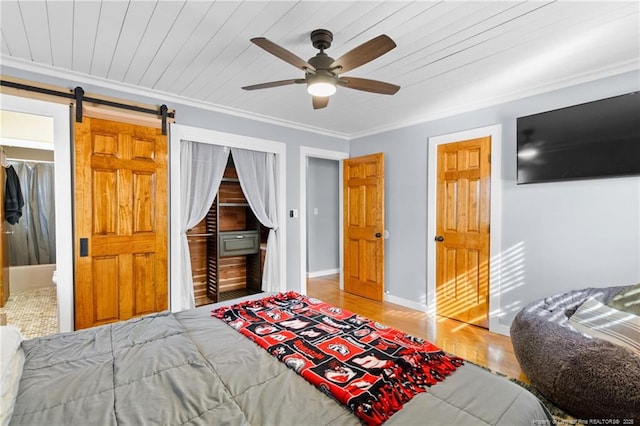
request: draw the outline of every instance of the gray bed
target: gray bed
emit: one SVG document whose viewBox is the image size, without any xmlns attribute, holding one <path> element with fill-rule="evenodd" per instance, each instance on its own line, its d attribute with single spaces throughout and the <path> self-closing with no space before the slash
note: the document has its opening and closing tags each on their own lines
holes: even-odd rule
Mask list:
<svg viewBox="0 0 640 426">
<path fill-rule="evenodd" d="M 176 313 L 167 312 L 101 327 L 24 341 L 22 345 L 26 357 L 11 425 L 183 425 L 359 425 L 359 419 L 332 399 L 318 390 L 250 340 L 210 314 L 213 305 Z M 519 386 L 468 363 L 461 367 L 444 381 L 415 397 L 385 423 L 389 425 L 512 425 L 551 424 L 547 411 L 534 396 Z"/>
</svg>

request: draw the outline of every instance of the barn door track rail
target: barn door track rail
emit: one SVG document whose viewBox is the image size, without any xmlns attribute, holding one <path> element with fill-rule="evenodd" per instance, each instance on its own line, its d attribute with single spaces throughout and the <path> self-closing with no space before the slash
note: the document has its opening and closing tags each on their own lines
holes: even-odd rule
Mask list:
<svg viewBox="0 0 640 426">
<path fill-rule="evenodd" d="M 61 97 L 75 101 L 76 107 L 76 122 L 82 122 L 83 118 L 83 102 L 88 102 L 111 107 L 133 111 L 140 113 L 155 115 L 161 119 L 161 127 L 163 136 L 167 134 L 167 118 L 175 118 L 175 112 L 169 111 L 167 106 L 164 104 L 157 109 L 147 108 L 139 106 L 91 96 L 86 96 L 82 87 L 77 87 L 72 91 L 68 92 L 16 82 L 4 80 L 0 80 L 0 86 L 7 87 L 19 90 L 24 90 L 45 95 Z"/>
</svg>

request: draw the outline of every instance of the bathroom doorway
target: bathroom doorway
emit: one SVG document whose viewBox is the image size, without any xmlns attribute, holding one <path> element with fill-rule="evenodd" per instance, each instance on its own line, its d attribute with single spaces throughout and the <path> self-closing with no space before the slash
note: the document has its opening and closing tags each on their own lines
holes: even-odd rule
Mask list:
<svg viewBox="0 0 640 426">
<path fill-rule="evenodd" d="M 21 186 L 28 185 L 30 179 L 50 178 L 54 183 L 44 189 L 36 185 L 36 193 L 22 198 L 27 207 L 23 207 L 17 225 L 26 225 L 28 221 L 33 228 L 35 220 L 27 221 L 28 216 L 35 200 L 48 198 L 53 208 L 49 214 L 37 213 L 38 219 L 48 235 L 48 241 L 41 235 L 29 238 L 34 240 L 33 248 L 15 247 L 14 258 L 22 256 L 21 264 L 10 268 L 9 279 L 10 299 L 21 303 L 6 304 L 1 310 L 8 312 L 8 323 L 12 323 L 12 316 L 27 323 L 22 328 L 26 338 L 53 332 L 73 330 L 72 305 L 73 296 L 71 275 L 72 265 L 71 201 L 70 196 L 69 106 L 27 98 L 2 94 L 0 98 L 2 109 L 0 113 L 0 145 L 2 149 L 3 166 L 11 166 L 23 176 Z M 6 220 L 2 225 L 3 232 L 16 232 Z M 35 298 L 19 297 L 27 292 L 35 292 Z M 33 323 L 39 319 L 46 319 L 45 325 Z M 57 286 L 53 281 L 54 270 L 57 270 Z M 51 192 L 46 197 L 37 191 Z"/>
<path fill-rule="evenodd" d="M 59 330 L 56 292 L 54 276 L 56 270 L 55 211 L 55 176 L 53 136 L 53 120 L 49 117 L 44 117 L 10 111 L 1 111 L 2 129 L 2 164 L 6 185 L 0 190 L 5 191 L 3 198 L 10 202 L 1 207 L 5 209 L 5 221 L 2 228 L 7 237 L 4 249 L 9 254 L 8 297 L 5 308 L 9 323 L 19 326 L 25 337 L 37 337 L 54 333 Z"/>
</svg>

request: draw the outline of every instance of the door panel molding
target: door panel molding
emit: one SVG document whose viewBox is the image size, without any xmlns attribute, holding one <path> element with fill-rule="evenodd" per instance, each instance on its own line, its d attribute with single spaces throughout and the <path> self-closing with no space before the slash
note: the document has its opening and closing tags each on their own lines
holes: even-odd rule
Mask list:
<svg viewBox="0 0 640 426">
<path fill-rule="evenodd" d="M 74 123 L 75 135 L 75 230 L 77 244 L 75 262 L 76 280 L 75 329 L 85 328 L 165 310 L 168 305 L 168 203 L 167 188 L 168 138 L 155 128 L 94 118 L 85 116 L 83 123 Z M 88 250 L 83 255 L 80 245 L 80 238 L 88 242 Z M 142 150 L 134 148 L 142 146 Z"/>
<path fill-rule="evenodd" d="M 509 326 L 500 323 L 500 317 L 505 314 L 501 312 L 500 297 L 501 286 L 500 255 L 501 251 L 502 177 L 502 124 L 489 126 L 436 136 L 428 138 L 427 180 L 427 312 L 435 316 L 436 311 L 435 299 L 436 289 L 436 248 L 434 238 L 436 234 L 437 161 L 437 146 L 446 143 L 489 136 L 491 137 L 491 196 L 490 219 L 491 227 L 489 265 L 490 274 L 489 291 L 489 331 L 509 336 Z"/>
<path fill-rule="evenodd" d="M 436 255 L 436 308 L 437 314 L 483 327 L 488 329 L 488 297 L 490 233 L 489 211 L 490 205 L 490 157 L 491 137 L 482 137 L 438 145 L 438 183 L 436 229 L 437 236 Z"/>
<path fill-rule="evenodd" d="M 363 156 L 351 158 L 344 160 L 343 190 L 344 204 L 343 210 L 344 222 L 344 290 L 357 295 L 380 301 L 384 300 L 385 265 L 384 242 L 383 236 L 385 228 L 385 166 L 383 153 L 376 153 Z"/>
</svg>

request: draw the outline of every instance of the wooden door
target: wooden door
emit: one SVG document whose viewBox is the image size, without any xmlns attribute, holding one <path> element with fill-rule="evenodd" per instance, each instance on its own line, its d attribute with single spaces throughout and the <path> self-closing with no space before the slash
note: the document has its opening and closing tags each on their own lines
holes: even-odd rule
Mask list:
<svg viewBox="0 0 640 426">
<path fill-rule="evenodd" d="M 383 301 L 384 283 L 384 159 L 382 152 L 371 155 L 344 160 L 343 196 L 344 200 L 344 291 L 379 301 Z"/>
<path fill-rule="evenodd" d="M 167 139 L 159 129 L 86 117 L 75 126 L 75 329 L 84 328 L 125 319 L 166 309 L 168 304 L 167 257 L 168 242 L 167 233 Z"/>
<path fill-rule="evenodd" d="M 490 172 L 490 160 L 491 138 L 482 138 L 440 145 L 437 152 L 438 172 L 437 179 L 436 260 L 436 296 L 437 314 L 486 328 L 488 327 L 489 266 Z"/>
<path fill-rule="evenodd" d="M 8 224 L 5 219 L 4 203 L 6 172 L 4 166 L 0 170 L 0 269 L 0 307 L 3 307 L 10 295 L 9 268 L 9 235 Z"/>
</svg>

